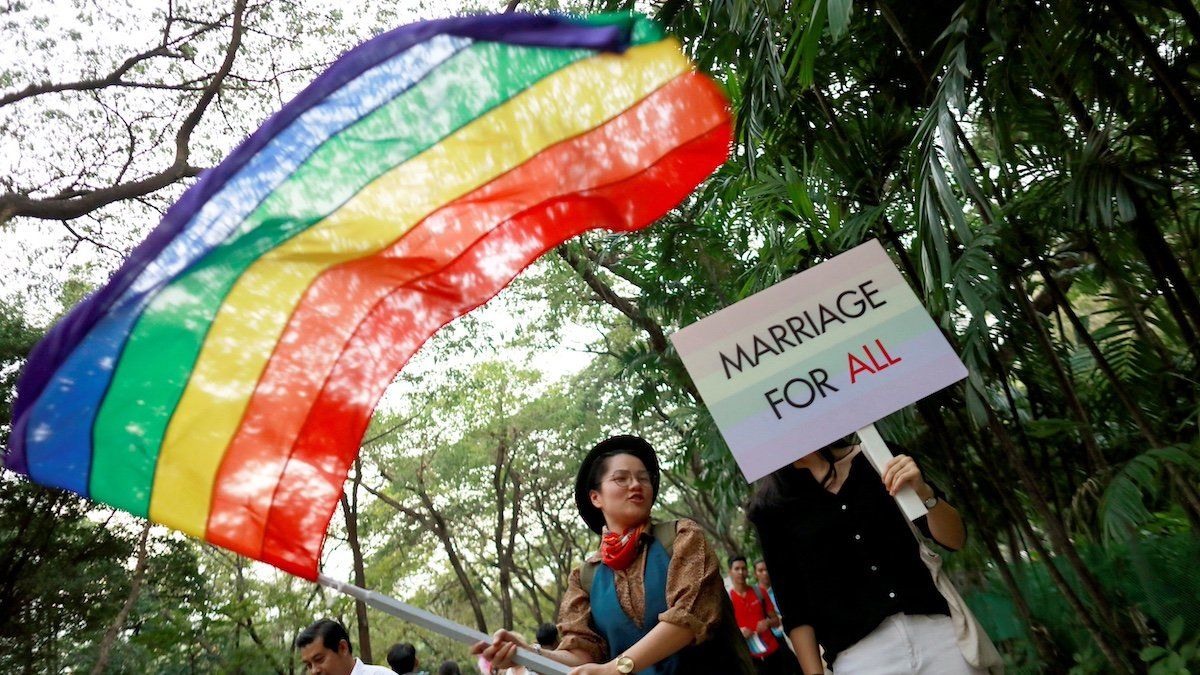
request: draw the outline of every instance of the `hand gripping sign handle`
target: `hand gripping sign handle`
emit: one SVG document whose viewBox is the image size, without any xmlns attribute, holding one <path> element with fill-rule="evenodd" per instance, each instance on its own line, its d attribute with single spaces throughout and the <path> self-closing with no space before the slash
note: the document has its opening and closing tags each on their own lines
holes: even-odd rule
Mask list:
<svg viewBox="0 0 1200 675">
<path fill-rule="evenodd" d="M 492 638 L 486 634 L 383 595 L 351 584 L 338 581 L 320 574 L 317 581 L 322 585 L 364 602 L 373 608 L 455 640 L 467 644 L 473 644 L 479 641 L 491 642 Z M 523 649 L 518 649 L 514 658 L 516 663 L 545 675 L 568 675 L 570 668 L 564 665 Z"/>
<path fill-rule="evenodd" d="M 864 453 L 877 472 L 882 476 L 887 464 L 894 456 L 873 424 L 860 429 L 857 433 L 863 447 Z M 923 501 L 912 487 L 906 486 L 896 494 L 895 499 L 904 514 L 911 522 L 928 513 Z"/>
</svg>

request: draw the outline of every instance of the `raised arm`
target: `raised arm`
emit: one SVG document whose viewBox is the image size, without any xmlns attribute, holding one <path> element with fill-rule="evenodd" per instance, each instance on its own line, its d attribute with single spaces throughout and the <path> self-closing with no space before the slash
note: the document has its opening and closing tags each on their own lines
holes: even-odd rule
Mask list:
<svg viewBox="0 0 1200 675">
<path fill-rule="evenodd" d="M 937 504 L 928 511 L 926 523 L 929 535 L 940 544 L 950 550 L 960 550 L 966 542 L 966 534 L 962 519 L 956 509 L 943 499 L 939 498 Z M 882 476 L 885 487 L 893 496 L 905 485 L 911 485 L 922 500 L 928 500 L 937 494 L 932 486 L 925 481 L 922 473 L 914 458 L 904 454 L 899 454 L 889 461 Z"/>
<path fill-rule="evenodd" d="M 560 606 L 558 627 L 562 637 L 559 649 L 543 651 L 543 656 L 568 666 L 577 666 L 602 662 L 607 652 L 607 647 L 603 638 L 592 630 L 589 620 L 590 614 L 590 600 L 588 594 L 583 591 L 580 579 L 580 571 L 577 567 L 571 574 Z M 518 647 L 529 650 L 530 646 L 508 631 L 500 630 L 494 635 L 492 644 L 481 642 L 475 644 L 470 652 L 474 655 L 481 655 L 491 663 L 495 670 L 513 666 L 512 659 Z"/>
</svg>

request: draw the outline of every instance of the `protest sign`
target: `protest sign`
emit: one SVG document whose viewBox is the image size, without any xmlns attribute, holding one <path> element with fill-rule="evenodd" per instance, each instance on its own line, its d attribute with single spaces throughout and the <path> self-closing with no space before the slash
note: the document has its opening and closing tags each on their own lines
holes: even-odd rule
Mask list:
<svg viewBox="0 0 1200 675">
<path fill-rule="evenodd" d="M 968 376 L 965 367 L 877 241 L 871 240 L 826 262 L 794 276 L 676 332 L 670 337 L 747 480 L 753 481 Z M 880 455 L 870 452 L 883 444 L 872 427 L 860 436 L 878 470 Z"/>
</svg>

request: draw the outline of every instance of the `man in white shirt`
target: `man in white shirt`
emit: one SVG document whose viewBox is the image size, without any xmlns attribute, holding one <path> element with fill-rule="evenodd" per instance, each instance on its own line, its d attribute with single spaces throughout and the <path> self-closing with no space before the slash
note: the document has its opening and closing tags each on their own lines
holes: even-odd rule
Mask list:
<svg viewBox="0 0 1200 675">
<path fill-rule="evenodd" d="M 321 619 L 302 631 L 295 640 L 295 645 L 299 651 L 307 673 L 311 675 L 393 675 L 390 669 L 366 664 L 353 656 L 350 640 L 346 629 L 340 622 L 330 619 Z"/>
</svg>

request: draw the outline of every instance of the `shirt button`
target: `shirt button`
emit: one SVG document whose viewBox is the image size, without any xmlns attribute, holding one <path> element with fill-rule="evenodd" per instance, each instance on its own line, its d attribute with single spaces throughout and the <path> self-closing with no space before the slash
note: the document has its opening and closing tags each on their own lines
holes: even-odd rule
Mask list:
<svg viewBox="0 0 1200 675">
<path fill-rule="evenodd" d="M 877 565 L 871 565 L 870 569 L 874 572 L 878 571 L 878 569 Z"/>
<path fill-rule="evenodd" d="M 894 599 L 896 596 L 897 595 L 893 592 L 889 592 L 888 597 Z"/>
<path fill-rule="evenodd" d="M 844 503 L 841 507 L 841 510 L 846 511 L 848 508 L 849 507 L 845 504 Z"/>
<path fill-rule="evenodd" d="M 855 540 L 861 540 L 861 535 L 859 534 L 855 534 Z"/>
</svg>

